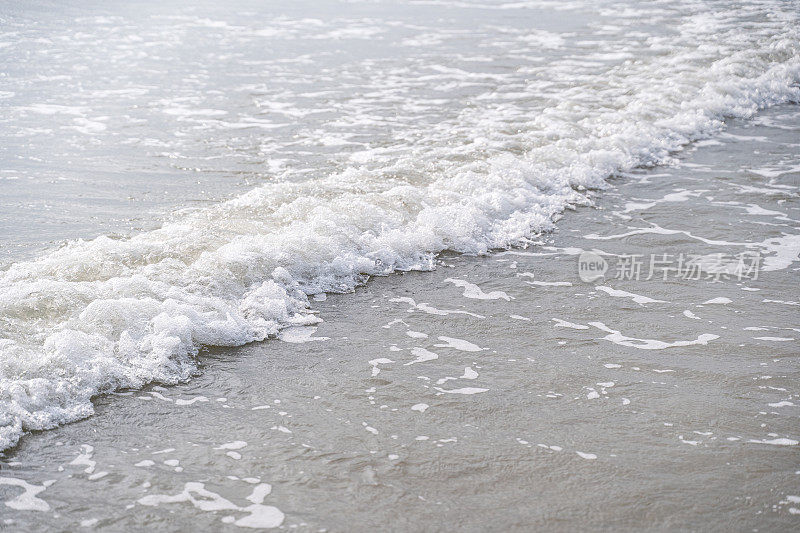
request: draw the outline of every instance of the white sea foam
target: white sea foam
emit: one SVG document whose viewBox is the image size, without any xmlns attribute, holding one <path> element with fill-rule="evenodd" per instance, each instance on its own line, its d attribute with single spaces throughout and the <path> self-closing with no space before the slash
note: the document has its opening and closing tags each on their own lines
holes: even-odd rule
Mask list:
<svg viewBox="0 0 800 533">
<path fill-rule="evenodd" d="M 765 439 L 757 440 L 753 439 L 747 441 L 750 443 L 767 444 L 781 446 L 795 446 L 799 444 L 798 440 L 787 438 L 776 438 L 772 439 Z"/>
<path fill-rule="evenodd" d="M 554 220 L 568 207 L 591 202 L 587 190 L 601 188 L 612 173 L 669 161 L 671 153 L 691 141 L 720 131 L 725 117 L 749 117 L 761 107 L 800 99 L 799 18 L 793 3 L 764 2 L 733 13 L 725 5 L 688 3 L 647 15 L 653 26 L 669 28 L 670 32 L 626 43 L 626 49 L 575 49 L 572 57 L 527 63 L 519 68 L 476 72 L 426 59 L 417 70 L 389 62 L 373 69 L 373 83 L 362 94 L 391 87 L 411 95 L 406 103 L 423 111 L 393 123 L 376 117 L 388 93 L 381 93 L 369 106 L 357 107 L 366 97 L 346 102 L 345 111 L 330 127 L 354 127 L 335 142 L 355 138 L 358 128 L 390 127 L 392 138 L 344 155 L 339 164 L 286 175 L 230 200 L 172 216 L 161 228 L 125 238 L 103 236 L 90 241 L 73 241 L 37 259 L 12 264 L 0 277 L 0 450 L 14 445 L 25 431 L 49 428 L 93 414 L 92 396 L 122 388 L 139 388 L 153 381 L 171 384 L 190 378 L 201 346 L 236 346 L 273 337 L 288 326 L 312 326 L 320 321 L 310 310 L 307 294 L 350 291 L 369 276 L 435 268 L 434 255 L 445 250 L 477 254 L 529 242 L 533 235 L 554 228 Z M 159 117 L 217 132 L 259 123 L 252 116 L 223 121 L 232 111 L 186 101 L 155 101 Z M 112 121 L 89 115 L 89 107 L 33 102 L 13 110 L 17 115 L 46 117 L 81 132 L 84 140 L 108 134 Z M 563 36 L 538 30 L 513 35 L 514 50 L 533 55 L 543 48 L 556 51 L 570 44 Z M 214 26 L 217 31 L 250 39 L 295 38 L 303 24 L 280 20 L 266 29 Z M 769 252 L 764 269 L 785 268 L 798 259 L 798 240 L 789 235 L 757 244 Z M 314 38 L 344 40 L 378 36 L 384 29 L 364 22 L 345 28 L 322 27 Z M 261 108 L 287 119 L 263 124 L 269 127 L 304 118 L 325 109 L 264 100 Z M 639 348 L 706 343 L 713 335 L 680 344 L 629 338 L 605 328 L 608 340 Z M 487 292 L 463 280 L 451 280 L 470 297 L 512 299 L 500 290 Z M 329 144 L 336 130 L 301 138 L 301 143 Z M 703 25 L 713 13 L 723 14 L 711 33 Z M 284 340 L 316 340 L 307 328 L 300 337 L 288 332 Z M 461 87 L 477 91 L 465 107 Z M 460 312 L 420 306 L 416 308 L 436 314 Z M 447 109 L 433 121 L 421 119 L 436 109 Z M 417 363 L 436 355 L 416 349 Z M 419 99 L 418 86 L 437 95 Z M 460 389 L 442 392 L 466 394 L 485 390 Z M 678 232 L 659 227 L 638 232 Z M 206 24 L 195 20 L 183 28 Z"/>
<path fill-rule="evenodd" d="M 34 485 L 20 479 L 8 477 L 0 477 L 0 485 L 11 486 L 15 486 L 23 489 L 23 492 L 12 498 L 8 499 L 4 502 L 7 507 L 18 510 L 34 511 L 38 511 L 42 512 L 51 510 L 49 504 L 37 496 L 56 481 L 54 480 L 47 480 L 41 485 Z"/>
<path fill-rule="evenodd" d="M 464 289 L 463 296 L 467 298 L 485 300 L 491 300 L 502 299 L 508 301 L 511 299 L 504 291 L 496 291 L 484 292 L 478 285 L 462 280 L 450 278 L 443 281 L 454 284 L 457 287 Z"/>
<path fill-rule="evenodd" d="M 655 299 L 645 296 L 605 286 L 596 286 L 595 289 L 604 292 L 613 297 L 622 298 L 628 298 L 641 305 L 648 303 L 662 303 L 665 301 Z"/>
<path fill-rule="evenodd" d="M 443 336 L 437 338 L 445 344 L 435 344 L 434 346 L 438 347 L 451 348 L 462 351 L 473 352 L 481 351 L 483 349 L 475 344 L 465 340 L 461 339 Z"/>
<path fill-rule="evenodd" d="M 589 329 L 589 326 L 578 324 L 573 323 L 556 318 L 552 318 L 552 322 L 553 321 L 557 323 L 553 327 L 564 327 L 574 329 Z"/>
<path fill-rule="evenodd" d="M 714 334 L 702 334 L 693 340 L 668 342 L 656 339 L 636 338 L 623 335 L 620 331 L 611 329 L 602 322 L 590 322 L 589 324 L 608 333 L 603 339 L 619 345 L 640 349 L 649 350 L 659 350 L 673 347 L 699 345 L 706 345 L 711 341 L 719 338 L 719 336 Z"/>
<path fill-rule="evenodd" d="M 190 503 L 199 510 L 206 512 L 233 511 L 248 513 L 238 520 L 233 516 L 227 516 L 221 519 L 225 523 L 232 523 L 240 527 L 261 528 L 274 528 L 280 526 L 284 519 L 284 514 L 278 509 L 272 506 L 263 505 L 264 498 L 271 492 L 271 486 L 265 483 L 256 485 L 250 495 L 245 498 L 251 505 L 238 506 L 224 497 L 205 488 L 205 484 L 200 482 L 187 482 L 180 493 L 173 495 L 161 495 L 153 494 L 142 497 L 138 500 L 139 504 L 147 506 L 157 506 L 165 504 L 184 503 Z"/>
<path fill-rule="evenodd" d="M 411 350 L 411 352 L 416 358 L 409 362 L 405 363 L 405 367 L 416 363 L 426 362 L 438 359 L 439 355 L 435 353 L 420 347 L 416 347 Z"/>
<path fill-rule="evenodd" d="M 456 394 L 469 395 L 481 393 L 488 391 L 488 389 L 475 387 L 467 387 L 455 389 L 445 389 L 438 387 L 434 387 L 434 389 L 443 393 Z"/>
<path fill-rule="evenodd" d="M 484 316 L 466 311 L 461 310 L 445 309 L 436 308 L 426 303 L 417 303 L 412 298 L 406 297 L 400 297 L 396 298 L 392 298 L 388 301 L 393 302 L 407 303 L 413 307 L 408 311 L 413 311 L 414 309 L 422 311 L 429 314 L 445 316 L 451 314 L 463 314 L 475 317 L 476 318 L 485 318 Z"/>
<path fill-rule="evenodd" d="M 395 362 L 387 358 L 378 358 L 369 361 L 369 363 L 372 367 L 372 376 L 374 377 L 378 375 L 381 371 L 378 365 L 383 364 L 391 364 Z"/>
<path fill-rule="evenodd" d="M 303 343 L 308 342 L 329 340 L 329 337 L 317 337 L 313 336 L 316 331 L 317 327 L 313 326 L 295 326 L 284 329 L 279 333 L 278 338 L 284 342 L 295 343 Z"/>
</svg>

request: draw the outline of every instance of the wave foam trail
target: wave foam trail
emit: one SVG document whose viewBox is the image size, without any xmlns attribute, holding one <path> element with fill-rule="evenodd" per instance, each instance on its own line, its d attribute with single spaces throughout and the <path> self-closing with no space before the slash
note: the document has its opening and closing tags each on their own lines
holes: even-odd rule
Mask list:
<svg viewBox="0 0 800 533">
<path fill-rule="evenodd" d="M 800 36 L 796 3 L 759 2 L 732 11 L 725 3 L 680 3 L 673 11 L 658 3 L 644 10 L 650 24 L 670 30 L 631 42 L 606 40 L 595 46 L 579 46 L 554 60 L 493 76 L 467 107 L 454 96 L 447 104 L 458 111 L 434 124 L 398 126 L 393 143 L 354 153 L 337 169 L 322 168 L 314 179 L 275 181 L 227 201 L 175 215 L 159 229 L 124 238 L 100 237 L 90 241 L 74 241 L 33 261 L 14 263 L 0 277 L 0 450 L 13 446 L 25 431 L 49 428 L 93 414 L 92 396 L 120 388 L 137 388 L 153 381 L 172 384 L 190 378 L 201 346 L 237 346 L 275 336 L 282 327 L 318 323 L 306 296 L 324 291 L 347 292 L 370 277 L 399 270 L 433 270 L 435 254 L 445 250 L 475 254 L 526 243 L 535 234 L 550 230 L 564 209 L 590 203 L 590 190 L 603 188 L 609 175 L 639 166 L 666 163 L 685 143 L 720 130 L 726 117 L 748 117 L 764 106 L 800 100 Z M 406 85 L 449 82 L 466 85 L 475 74 L 441 65 L 405 66 Z M 376 85 L 393 83 L 399 71 L 390 65 L 374 73 Z M 601 56 L 623 51 L 632 57 L 614 63 Z M 569 46 L 570 36 L 546 41 L 554 48 Z M 535 38 L 526 45 L 536 52 Z"/>
</svg>

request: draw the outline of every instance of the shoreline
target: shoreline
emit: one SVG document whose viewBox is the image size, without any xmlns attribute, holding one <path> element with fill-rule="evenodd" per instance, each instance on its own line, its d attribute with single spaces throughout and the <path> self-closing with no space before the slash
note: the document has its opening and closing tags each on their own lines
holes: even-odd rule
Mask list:
<svg viewBox="0 0 800 533">
<path fill-rule="evenodd" d="M 321 18 L 310 27 L 293 6 L 274 6 L 286 16 L 272 17 L 272 6 L 252 6 L 260 16 L 209 5 L 188 9 L 178 17 L 164 16 L 160 3 L 133 10 L 118 5 L 118 16 L 81 16 L 95 8 L 44 10 L 42 23 L 32 24 L 26 8 L 10 17 L 25 38 L 0 47 L 0 56 L 9 58 L 12 91 L 0 91 L 0 101 L 10 112 L 3 149 L 13 164 L 1 171 L 0 217 L 11 221 L 18 250 L 51 238 L 104 233 L 111 226 L 139 227 L 148 210 L 224 197 L 230 190 L 248 190 L 230 200 L 178 213 L 154 231 L 73 242 L 35 261 L 16 263 L 0 273 L 3 376 L 0 448 L 9 448 L 24 431 L 56 426 L 92 413 L 92 396 L 113 389 L 137 389 L 150 382 L 176 383 L 190 378 L 199 345 L 238 346 L 265 339 L 287 325 L 312 324 L 317 318 L 303 315 L 306 292 L 348 291 L 371 275 L 430 267 L 434 251 L 447 249 L 476 254 L 527 242 L 531 233 L 549 230 L 562 210 L 587 203 L 587 190 L 604 187 L 610 175 L 644 164 L 669 162 L 671 151 L 723 127 L 726 117 L 751 117 L 760 108 L 800 99 L 796 12 L 783 3 L 770 1 L 731 11 L 725 3 L 630 6 L 623 13 L 578 2 L 563 6 L 572 16 L 553 16 L 553 7 L 475 5 L 314 4 Z M 111 91 L 76 59 L 85 58 L 98 72 L 139 73 L 114 79 L 130 90 Z M 28 91 L 34 70 L 71 73 L 34 82 L 42 91 Z M 163 65 L 180 66 L 184 75 L 164 84 Z M 180 34 L 161 55 L 141 52 Z M 12 68 L 30 52 L 35 70 Z M 86 51 L 113 49 L 115 62 Z M 307 48 L 302 61 L 295 61 L 295 44 Z M 708 31 L 709 13 L 719 14 L 714 30 Z M 431 32 L 437 36 L 431 47 L 422 43 Z M 630 32 L 643 15 L 649 22 Z M 766 242 L 751 245 L 773 252 Z M 743 20 L 754 30 L 740 32 Z M 426 29 L 419 20 L 437 21 Z"/>
<path fill-rule="evenodd" d="M 199 375 L 174 387 L 153 386 L 97 399 L 94 417 L 26 437 L 4 457 L 4 476 L 25 481 L 32 503 L 45 502 L 47 511 L 6 509 L 16 527 L 41 527 L 57 512 L 65 529 L 96 519 L 94 526 L 180 530 L 189 519 L 194 526 L 233 531 L 248 520 L 273 526 L 281 512 L 281 527 L 307 531 L 413 527 L 522 530 L 528 528 L 637 528 L 792 529 L 798 504 L 796 401 L 798 326 L 797 255 L 785 237 L 799 234 L 800 196 L 793 166 L 791 136 L 800 129 L 798 106 L 783 106 L 762 112 L 753 123 L 733 122 L 723 135 L 681 155 L 678 166 L 634 171 L 597 198 L 597 206 L 567 213 L 542 245 L 480 257 L 442 256 L 436 271 L 401 273 L 374 278 L 354 292 L 312 302 L 325 322 L 282 334 L 285 339 L 205 351 Z M 764 257 L 783 257 L 786 265 L 746 280 L 617 279 L 609 277 L 623 255 L 737 253 L 742 242 L 763 244 Z M 609 262 L 609 276 L 598 284 L 582 282 L 576 258 L 589 249 Z"/>
</svg>

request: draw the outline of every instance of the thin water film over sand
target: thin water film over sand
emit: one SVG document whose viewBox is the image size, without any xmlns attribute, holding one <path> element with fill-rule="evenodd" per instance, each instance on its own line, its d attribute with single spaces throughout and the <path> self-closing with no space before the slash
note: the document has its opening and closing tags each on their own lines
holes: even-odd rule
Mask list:
<svg viewBox="0 0 800 533">
<path fill-rule="evenodd" d="M 305 531 L 615 529 L 794 530 L 800 517 L 797 345 L 800 333 L 797 273 L 799 204 L 796 140 L 800 122 L 797 107 L 782 107 L 759 115 L 753 122 L 732 124 L 724 135 L 696 147 L 673 166 L 621 175 L 595 206 L 566 215 L 555 232 L 533 246 L 478 257 L 440 256 L 435 272 L 377 278 L 350 295 L 314 295 L 311 305 L 324 322 L 284 329 L 275 341 L 201 352 L 199 373 L 187 384 L 121 392 L 98 400 L 95 417 L 26 439 L 5 458 L 4 479 L 8 524 L 29 530 L 57 523 L 69 530 L 85 523 L 101 529 L 194 528 L 280 527 Z M 605 277 L 589 284 L 580 279 L 577 257 L 589 250 L 609 263 Z M 761 254 L 758 271 L 729 269 L 713 257 L 736 257 L 744 251 Z M 698 280 L 694 268 L 677 270 L 680 255 L 706 258 Z M 644 259 L 638 280 L 624 266 L 630 256 Z M 650 256 L 658 259 L 652 278 Z"/>
<path fill-rule="evenodd" d="M 795 530 L 800 519 L 797 343 L 800 339 L 800 63 L 797 2 L 485 2 L 372 2 L 174 6 L 169 3 L 5 6 L 0 11 L 0 57 L 6 82 L 0 90 L 0 448 L 0 524 L 10 530 L 230 530 L 276 528 L 306 531 L 435 530 Z"/>
</svg>

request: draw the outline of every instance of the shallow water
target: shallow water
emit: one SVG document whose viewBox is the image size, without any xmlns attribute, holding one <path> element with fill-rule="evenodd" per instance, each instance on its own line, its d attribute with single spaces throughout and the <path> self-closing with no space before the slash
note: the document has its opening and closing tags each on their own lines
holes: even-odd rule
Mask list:
<svg viewBox="0 0 800 533">
<path fill-rule="evenodd" d="M 694 148 L 675 165 L 618 176 L 594 207 L 567 214 L 540 244 L 483 257 L 441 256 L 436 271 L 376 278 L 354 293 L 312 302 L 325 321 L 313 327 L 285 330 L 283 339 L 201 353 L 199 374 L 186 384 L 127 392 L 98 399 L 95 417 L 25 438 L 5 459 L 2 476 L 26 481 L 39 499 L 2 512 L 12 529 L 77 528 L 83 523 L 99 529 L 238 530 L 248 524 L 306 531 L 607 529 L 795 531 L 800 517 L 800 462 L 797 420 L 798 391 L 800 180 L 797 144 L 800 114 L 794 105 L 763 112 L 753 122 L 731 124 L 725 134 Z M 614 279 L 622 255 L 736 254 L 749 247 L 764 254 L 758 276 L 703 278 Z M 606 279 L 587 284 L 579 278 L 577 258 L 581 250 L 596 250 L 611 263 Z M 24 490 L 8 485 L 0 488 L 7 505 Z"/>
<path fill-rule="evenodd" d="M 2 134 L 4 246 L 13 262 L 0 274 L 0 381 L 0 449 L 14 445 L 25 431 L 46 429 L 93 414 L 92 396 L 120 388 L 185 381 L 195 369 L 194 357 L 201 346 L 239 346 L 264 339 L 289 325 L 313 324 L 306 295 L 350 291 L 370 275 L 433 268 L 435 254 L 444 251 L 475 253 L 529 242 L 569 208 L 591 202 L 589 189 L 603 188 L 609 175 L 669 160 L 687 142 L 719 132 L 726 116 L 748 117 L 763 107 L 800 99 L 797 3 L 757 2 L 743 6 L 726 2 L 517 4 L 414 3 L 399 7 L 377 4 L 318 5 L 313 9 L 246 2 L 222 9 L 209 3 L 177 11 L 167 5 L 8 8 L 0 52 L 8 67 Z M 157 214 L 170 213 L 159 227 Z"/>
<path fill-rule="evenodd" d="M 800 509 L 796 416 L 800 160 L 797 107 L 781 103 L 800 100 L 797 7 L 793 2 L 468 3 L 430 1 L 397 6 L 378 2 L 281 6 L 258 3 L 180 7 L 163 4 L 8 7 L 2 9 L 0 125 L 0 383 L 0 515 L 9 529 L 161 529 L 264 527 L 339 530 L 396 529 L 794 529 Z M 577 269 L 580 262 L 607 267 L 605 279 L 585 282 Z M 624 279 L 631 255 L 639 257 L 640 279 Z M 758 258 L 758 276 L 735 257 Z"/>
</svg>

